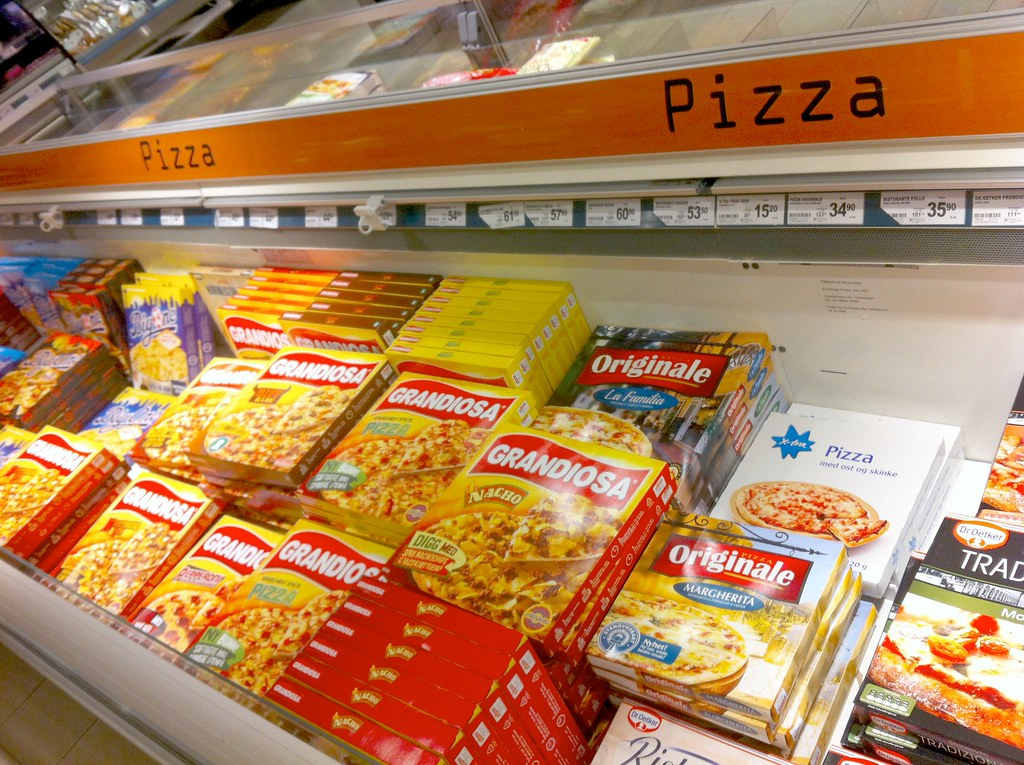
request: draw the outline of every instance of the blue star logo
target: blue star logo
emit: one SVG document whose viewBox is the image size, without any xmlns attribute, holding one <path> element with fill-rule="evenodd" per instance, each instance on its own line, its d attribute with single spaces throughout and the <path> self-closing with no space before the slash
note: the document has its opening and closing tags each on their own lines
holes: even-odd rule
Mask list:
<svg viewBox="0 0 1024 765">
<path fill-rule="evenodd" d="M 787 457 L 794 458 L 801 452 L 810 452 L 812 447 L 815 442 L 810 440 L 810 432 L 809 430 L 802 434 L 797 432 L 793 425 L 790 425 L 784 436 L 772 436 L 771 438 L 774 442 L 774 448 L 780 449 L 783 460 Z"/>
</svg>

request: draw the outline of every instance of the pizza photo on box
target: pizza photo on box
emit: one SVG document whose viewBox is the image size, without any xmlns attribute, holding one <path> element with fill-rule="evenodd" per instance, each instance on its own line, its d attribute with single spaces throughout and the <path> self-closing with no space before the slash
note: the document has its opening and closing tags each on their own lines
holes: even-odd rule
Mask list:
<svg viewBox="0 0 1024 765">
<path fill-rule="evenodd" d="M 730 504 L 737 520 L 754 525 L 809 534 L 826 539 L 836 539 L 849 547 L 857 547 L 876 540 L 889 530 L 890 522 L 880 518 L 874 508 L 856 495 L 828 485 L 791 481 L 765 481 L 742 486 L 730 495 Z"/>
<path fill-rule="evenodd" d="M 982 504 L 1000 511 L 1016 513 L 1024 511 L 1024 426 L 1007 424 L 1000 441 L 992 468 L 982 496 Z"/>
</svg>

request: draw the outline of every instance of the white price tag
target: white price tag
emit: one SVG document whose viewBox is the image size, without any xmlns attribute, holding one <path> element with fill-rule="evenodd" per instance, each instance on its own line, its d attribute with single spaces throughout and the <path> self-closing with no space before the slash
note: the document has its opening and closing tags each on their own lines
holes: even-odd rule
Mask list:
<svg viewBox="0 0 1024 765">
<path fill-rule="evenodd" d="M 639 227 L 641 223 L 641 204 L 639 199 L 619 199 L 617 200 L 588 200 L 586 210 L 586 227 Z"/>
<path fill-rule="evenodd" d="M 333 206 L 307 206 L 305 209 L 305 227 L 310 228 L 332 228 L 337 227 L 338 221 L 337 208 Z"/>
<path fill-rule="evenodd" d="M 881 208 L 899 225 L 919 225 L 928 226 L 963 225 L 966 221 L 966 191 L 914 191 L 912 192 L 883 192 L 881 196 Z"/>
<path fill-rule="evenodd" d="M 786 220 L 788 225 L 822 225 L 826 226 L 863 225 L 864 217 L 865 197 L 863 193 L 849 193 L 809 194 L 788 194 Z"/>
<path fill-rule="evenodd" d="M 0 213 L 0 226 L 5 227 L 10 227 L 14 226 L 15 222 L 15 217 L 13 213 Z"/>
<path fill-rule="evenodd" d="M 754 196 L 739 195 L 733 196 L 721 196 L 717 197 L 716 226 L 768 226 L 783 225 L 785 218 L 785 194 L 771 194 Z"/>
<path fill-rule="evenodd" d="M 426 208 L 426 227 L 466 227 L 466 204 L 428 204 Z"/>
<path fill-rule="evenodd" d="M 36 218 L 34 213 L 17 213 L 17 226 L 27 226 L 31 227 L 36 225 Z"/>
<path fill-rule="evenodd" d="M 277 229 L 279 225 L 278 211 L 274 208 L 251 208 L 249 211 L 249 226 L 254 228 L 273 229 Z"/>
<path fill-rule="evenodd" d="M 655 199 L 653 213 L 667 226 L 714 226 L 715 220 L 716 201 L 714 197 L 699 197 L 700 198 L 666 199 Z"/>
<path fill-rule="evenodd" d="M 143 226 L 143 217 L 141 209 L 135 208 L 120 209 L 120 219 L 121 225 L 130 226 Z"/>
<path fill-rule="evenodd" d="M 160 226 L 185 226 L 184 208 L 165 208 L 160 210 Z"/>
<path fill-rule="evenodd" d="M 388 203 L 380 206 L 378 210 L 378 217 L 382 223 L 388 227 L 393 227 L 397 225 L 397 211 L 395 203 Z"/>
<path fill-rule="evenodd" d="M 513 202 L 482 206 L 478 207 L 478 213 L 481 218 L 489 227 L 494 229 L 520 227 L 525 225 L 525 217 L 524 204 L 520 202 Z"/>
<path fill-rule="evenodd" d="M 115 210 L 97 210 L 97 225 L 108 226 L 116 226 L 118 222 L 117 211 Z"/>
<path fill-rule="evenodd" d="M 973 200 L 971 226 L 1024 226 L 1024 191 L 976 191 L 971 195 Z"/>
<path fill-rule="evenodd" d="M 245 223 L 244 208 L 220 208 L 215 211 L 215 225 L 219 228 L 231 228 L 244 227 Z"/>
<path fill-rule="evenodd" d="M 536 201 L 534 202 L 526 202 L 524 208 L 527 219 L 536 227 L 571 227 L 573 220 L 573 207 L 571 201 Z"/>
</svg>

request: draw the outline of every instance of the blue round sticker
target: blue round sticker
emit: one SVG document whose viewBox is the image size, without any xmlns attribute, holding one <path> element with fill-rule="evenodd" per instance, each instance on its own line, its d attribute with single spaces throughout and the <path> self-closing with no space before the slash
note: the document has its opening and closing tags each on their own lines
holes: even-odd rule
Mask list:
<svg viewBox="0 0 1024 765">
<path fill-rule="evenodd" d="M 610 624 L 602 629 L 598 636 L 598 644 L 601 650 L 610 655 L 620 655 L 629 653 L 639 645 L 641 640 L 641 634 L 638 628 L 630 622 L 618 621 Z"/>
<path fill-rule="evenodd" d="M 639 387 L 621 387 L 598 390 L 593 394 L 595 399 L 602 403 L 617 409 L 624 409 L 636 411 L 653 411 L 671 408 L 678 405 L 678 399 L 655 388 Z"/>
</svg>

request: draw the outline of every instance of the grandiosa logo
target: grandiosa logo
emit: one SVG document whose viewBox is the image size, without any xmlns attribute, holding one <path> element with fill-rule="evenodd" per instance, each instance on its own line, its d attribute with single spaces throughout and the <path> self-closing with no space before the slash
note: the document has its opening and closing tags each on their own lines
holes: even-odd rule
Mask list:
<svg viewBox="0 0 1024 765">
<path fill-rule="evenodd" d="M 1005 545 L 1009 539 L 1010 535 L 1008 531 L 995 524 L 977 520 L 965 520 L 956 524 L 953 529 L 953 535 L 961 544 L 976 550 L 987 550 L 996 549 Z"/>
</svg>

